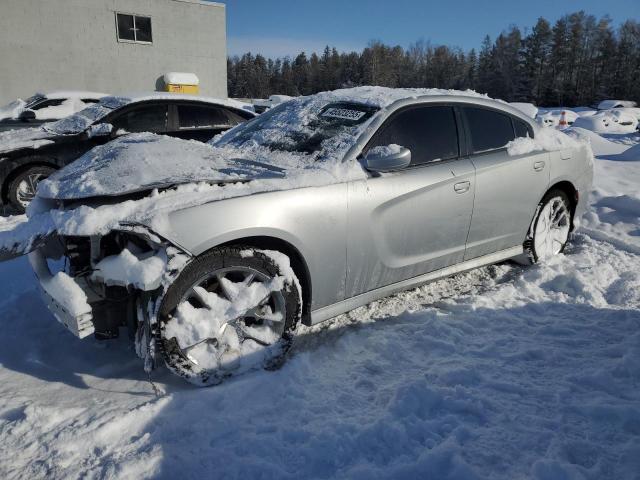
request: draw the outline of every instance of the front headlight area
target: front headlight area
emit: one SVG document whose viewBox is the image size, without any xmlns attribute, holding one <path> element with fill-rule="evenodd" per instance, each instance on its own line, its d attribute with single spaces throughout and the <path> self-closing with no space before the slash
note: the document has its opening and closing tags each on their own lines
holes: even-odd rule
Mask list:
<svg viewBox="0 0 640 480">
<path fill-rule="evenodd" d="M 91 307 L 96 338 L 107 339 L 118 337 L 120 328 L 126 326 L 129 330 L 129 335 L 133 337 L 139 328 L 141 299 L 159 298 L 166 287 L 189 259 L 189 255 L 162 238 L 145 228 L 137 225 L 129 225 L 120 227 L 103 236 L 58 236 L 51 238 L 43 248 L 50 269 L 63 271 L 73 279 L 86 294 L 88 303 Z"/>
</svg>

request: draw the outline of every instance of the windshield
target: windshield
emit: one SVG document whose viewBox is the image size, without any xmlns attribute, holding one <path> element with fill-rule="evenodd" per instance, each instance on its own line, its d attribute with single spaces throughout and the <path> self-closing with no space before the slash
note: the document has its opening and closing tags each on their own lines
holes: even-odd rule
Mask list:
<svg viewBox="0 0 640 480">
<path fill-rule="evenodd" d="M 105 104 L 101 102 L 90 106 L 72 115 L 52 123 L 45 124 L 44 128 L 50 132 L 62 135 L 76 134 L 82 132 L 92 124 L 101 119 L 114 110 L 114 106 Z"/>
<path fill-rule="evenodd" d="M 37 103 L 45 99 L 46 98 L 44 95 L 40 93 L 36 93 L 36 94 L 32 96 L 25 100 L 24 99 L 25 108 L 30 108 L 34 106 Z"/>
<path fill-rule="evenodd" d="M 235 128 L 215 141 L 214 146 L 227 146 L 245 149 L 260 147 L 273 151 L 287 152 L 310 155 L 315 159 L 336 158 L 345 154 L 355 142 L 362 128 L 379 108 L 356 103 L 319 101 L 318 96 L 298 98 L 280 105 L 253 120 Z"/>
</svg>

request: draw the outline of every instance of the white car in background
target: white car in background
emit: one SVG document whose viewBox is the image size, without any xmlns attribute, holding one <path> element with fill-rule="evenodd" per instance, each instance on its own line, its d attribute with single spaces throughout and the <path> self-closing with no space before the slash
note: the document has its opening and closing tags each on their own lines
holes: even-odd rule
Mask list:
<svg viewBox="0 0 640 480">
<path fill-rule="evenodd" d="M 574 127 L 578 127 L 590 130 L 596 133 L 617 134 L 623 134 L 632 133 L 637 130 L 640 116 L 640 109 L 636 108 L 625 108 L 623 107 L 600 111 L 590 116 L 583 116 L 578 118 L 573 124 Z"/>
<path fill-rule="evenodd" d="M 108 95 L 104 93 L 81 91 L 58 91 L 45 94 L 37 93 L 25 100 L 18 99 L 0 108 L 0 131 L 37 126 L 45 122 L 58 120 L 79 112 L 91 104 L 97 103 L 102 98 Z"/>
<path fill-rule="evenodd" d="M 633 108 L 637 106 L 637 102 L 626 100 L 603 100 L 598 104 L 597 109 L 600 110 L 607 110 L 615 108 Z"/>
<path fill-rule="evenodd" d="M 293 97 L 285 95 L 272 95 L 267 99 L 256 99 L 252 102 L 256 113 L 262 113 L 269 109 L 281 104 L 292 99 Z"/>
<path fill-rule="evenodd" d="M 574 125 L 573 124 L 579 116 L 578 113 L 568 109 L 559 109 L 547 110 L 541 108 L 535 118 L 540 125 L 546 127 L 558 127 L 563 128 Z"/>
</svg>

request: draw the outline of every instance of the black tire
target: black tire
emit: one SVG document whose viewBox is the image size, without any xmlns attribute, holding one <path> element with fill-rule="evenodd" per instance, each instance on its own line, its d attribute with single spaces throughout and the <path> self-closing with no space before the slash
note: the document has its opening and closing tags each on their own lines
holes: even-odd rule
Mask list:
<svg viewBox="0 0 640 480">
<path fill-rule="evenodd" d="M 563 253 L 569 240 L 573 221 L 573 210 L 572 205 L 568 197 L 564 191 L 557 189 L 552 189 L 542 199 L 537 208 L 524 245 L 524 250 L 526 255 L 531 263 L 537 263 L 548 258 L 549 252 L 545 252 L 539 251 L 541 240 L 537 237 L 541 233 L 539 227 L 540 223 L 546 220 L 543 216 L 546 207 L 550 206 L 551 202 L 562 202 L 563 206 L 566 211 L 566 218 L 562 221 L 563 225 L 567 229 L 566 236 L 562 241 L 556 241 L 552 254 L 555 255 Z M 538 248 L 535 247 L 538 243 Z M 562 233 L 564 234 L 564 227 Z"/>
<path fill-rule="evenodd" d="M 157 314 L 158 324 L 156 335 L 160 352 L 167 366 L 173 372 L 196 386 L 208 386 L 217 384 L 233 374 L 224 374 L 208 371 L 195 364 L 184 354 L 175 338 L 165 338 L 165 327 L 172 318 L 179 304 L 190 289 L 200 281 L 204 276 L 222 268 L 239 267 L 251 268 L 271 278 L 284 274 L 273 259 L 253 247 L 236 246 L 212 249 L 195 259 L 187 265 L 163 297 Z M 280 340 L 274 349 L 276 353 L 262 366 L 267 369 L 273 369 L 281 365 L 291 345 L 292 333 L 301 317 L 302 309 L 302 294 L 297 278 L 286 282 L 281 292 L 284 298 L 286 310 L 284 331 Z M 252 250 L 251 257 L 245 253 Z"/>
<path fill-rule="evenodd" d="M 10 182 L 8 190 L 8 201 L 13 210 L 18 213 L 24 213 L 28 204 L 32 200 L 35 195 L 38 183 L 50 176 L 57 170 L 47 166 L 34 166 L 28 168 L 20 173 L 14 178 Z M 24 189 L 26 185 L 27 190 Z"/>
</svg>

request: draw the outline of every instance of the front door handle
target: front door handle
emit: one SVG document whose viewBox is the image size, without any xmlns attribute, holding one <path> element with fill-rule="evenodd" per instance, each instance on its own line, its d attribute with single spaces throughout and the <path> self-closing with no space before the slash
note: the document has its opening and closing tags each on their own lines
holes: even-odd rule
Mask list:
<svg viewBox="0 0 640 480">
<path fill-rule="evenodd" d="M 468 181 L 463 181 L 465 182 L 461 182 L 454 184 L 454 191 L 459 194 L 466 193 L 470 188 L 471 183 Z"/>
<path fill-rule="evenodd" d="M 545 162 L 543 161 L 536 161 L 533 166 L 534 170 L 539 172 L 543 170 L 544 170 L 545 164 Z"/>
</svg>

